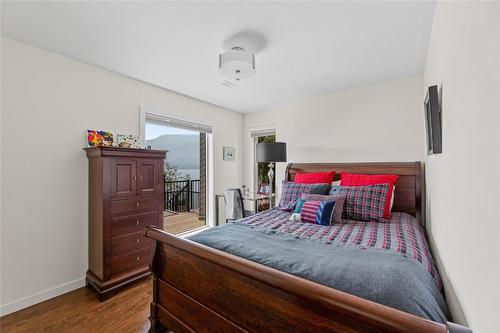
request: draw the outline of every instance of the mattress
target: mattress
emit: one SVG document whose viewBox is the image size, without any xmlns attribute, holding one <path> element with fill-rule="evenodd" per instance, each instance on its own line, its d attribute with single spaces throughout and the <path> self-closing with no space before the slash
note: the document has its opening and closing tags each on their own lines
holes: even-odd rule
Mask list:
<svg viewBox="0 0 500 333">
<path fill-rule="evenodd" d="M 431 320 L 443 323 L 449 319 L 449 312 L 442 293 L 442 283 L 431 256 L 423 228 L 413 216 L 405 213 L 393 213 L 391 220 L 383 223 L 347 220 L 328 226 L 288 221 L 291 213 L 276 208 L 234 222 L 210 229 L 189 238 L 194 241 L 261 264 L 364 298 Z"/>
<path fill-rule="evenodd" d="M 392 213 L 391 220 L 383 223 L 375 222 L 362 222 L 354 220 L 343 219 L 342 223 L 325 226 L 314 224 L 288 221 L 292 213 L 278 209 L 272 209 L 235 222 L 251 226 L 255 230 L 272 230 L 290 234 L 298 239 L 309 240 L 317 240 L 333 246 L 352 246 L 364 249 L 370 248 L 388 251 L 404 256 L 423 266 L 430 273 L 439 289 L 443 288 L 442 283 L 431 255 L 425 235 L 425 231 L 416 218 L 406 213 L 398 212 Z"/>
</svg>

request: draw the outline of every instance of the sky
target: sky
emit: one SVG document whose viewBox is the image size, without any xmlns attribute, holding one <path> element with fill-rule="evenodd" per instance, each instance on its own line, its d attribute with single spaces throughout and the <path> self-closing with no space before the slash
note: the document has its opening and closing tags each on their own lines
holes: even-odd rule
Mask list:
<svg viewBox="0 0 500 333">
<path fill-rule="evenodd" d="M 154 124 L 146 122 L 145 137 L 146 140 L 151 140 L 163 135 L 169 134 L 192 135 L 197 135 L 200 133 L 199 132 L 182 129 L 162 125 Z"/>
</svg>

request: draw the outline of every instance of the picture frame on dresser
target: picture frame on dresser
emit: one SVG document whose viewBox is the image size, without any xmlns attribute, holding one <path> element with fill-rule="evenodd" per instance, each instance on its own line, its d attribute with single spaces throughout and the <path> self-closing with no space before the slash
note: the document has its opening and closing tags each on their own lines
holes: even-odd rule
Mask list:
<svg viewBox="0 0 500 333">
<path fill-rule="evenodd" d="M 142 235 L 144 228 L 154 226 L 161 229 L 163 222 L 164 193 L 163 188 L 163 166 L 167 151 L 157 150 L 129 149 L 114 147 L 94 147 L 85 149 L 89 162 L 89 267 L 86 274 L 86 285 L 95 289 L 99 300 L 103 300 L 111 296 L 118 288 L 150 275 L 148 262 L 153 250 L 154 242 Z"/>
</svg>

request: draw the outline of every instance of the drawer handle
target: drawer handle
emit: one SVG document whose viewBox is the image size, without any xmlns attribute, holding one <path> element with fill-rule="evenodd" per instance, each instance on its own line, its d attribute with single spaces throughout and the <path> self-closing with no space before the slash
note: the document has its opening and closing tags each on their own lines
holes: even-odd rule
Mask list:
<svg viewBox="0 0 500 333">
<path fill-rule="evenodd" d="M 142 180 L 144 178 L 140 176 L 139 179 L 140 180 Z"/>
<path fill-rule="evenodd" d="M 139 261 L 140 259 L 140 257 L 136 257 L 136 261 Z"/>
<path fill-rule="evenodd" d="M 141 204 L 137 203 L 136 202 L 135 207 L 139 207 L 140 205 Z"/>
<path fill-rule="evenodd" d="M 140 223 L 137 219 L 136 224 L 136 225 L 140 225 L 138 224 Z"/>
<path fill-rule="evenodd" d="M 132 179 L 135 180 L 136 178 L 136 176 L 133 176 Z"/>
<path fill-rule="evenodd" d="M 136 243 L 139 243 L 140 240 L 138 239 L 136 239 Z"/>
</svg>

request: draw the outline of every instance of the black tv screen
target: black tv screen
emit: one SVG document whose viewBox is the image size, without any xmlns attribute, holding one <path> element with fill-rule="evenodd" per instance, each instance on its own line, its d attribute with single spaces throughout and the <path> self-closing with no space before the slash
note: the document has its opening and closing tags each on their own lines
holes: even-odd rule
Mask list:
<svg viewBox="0 0 500 333">
<path fill-rule="evenodd" d="M 438 86 L 434 85 L 429 87 L 424 103 L 425 109 L 426 120 L 427 148 L 428 154 L 436 154 L 442 152 L 442 139 L 441 116 L 441 111 L 439 97 Z"/>
</svg>

